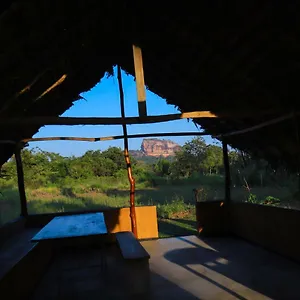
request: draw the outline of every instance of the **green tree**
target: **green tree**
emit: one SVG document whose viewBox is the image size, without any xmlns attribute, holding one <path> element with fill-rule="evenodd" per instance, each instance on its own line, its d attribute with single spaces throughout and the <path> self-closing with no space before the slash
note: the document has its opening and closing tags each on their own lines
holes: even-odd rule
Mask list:
<svg viewBox="0 0 300 300">
<path fill-rule="evenodd" d="M 205 152 L 205 156 L 201 164 L 202 167 L 205 172 L 211 174 L 213 173 L 218 174 L 223 167 L 223 155 L 222 148 L 215 145 L 208 145 Z"/>
<path fill-rule="evenodd" d="M 174 161 L 171 165 L 171 175 L 174 177 L 190 177 L 194 172 L 198 172 L 203 171 L 202 163 L 205 158 L 206 148 L 206 143 L 202 137 L 196 137 L 190 141 L 184 144 L 184 145 L 175 155 Z"/>
<path fill-rule="evenodd" d="M 108 149 L 102 152 L 102 156 L 113 161 L 117 165 L 119 169 L 126 169 L 126 165 L 123 152 L 120 148 L 116 147 L 109 147 Z"/>
<path fill-rule="evenodd" d="M 72 178 L 77 179 L 85 179 L 93 176 L 92 164 L 85 160 L 83 160 L 80 158 L 73 158 L 70 163 L 68 171 L 68 175 Z"/>
<path fill-rule="evenodd" d="M 112 176 L 120 169 L 118 165 L 114 161 L 109 158 L 105 157 L 99 157 L 98 159 L 93 162 L 93 171 L 94 175 L 99 177 L 102 176 Z"/>
<path fill-rule="evenodd" d="M 160 158 L 154 165 L 154 171 L 156 175 L 161 176 L 168 176 L 170 173 L 170 168 L 171 164 L 170 161 L 167 160 L 163 158 Z"/>
<path fill-rule="evenodd" d="M 16 181 L 17 177 L 17 175 L 15 158 L 13 155 L 7 162 L 1 166 L 0 173 L 0 178 L 4 179 L 5 180 L 12 180 Z"/>
</svg>

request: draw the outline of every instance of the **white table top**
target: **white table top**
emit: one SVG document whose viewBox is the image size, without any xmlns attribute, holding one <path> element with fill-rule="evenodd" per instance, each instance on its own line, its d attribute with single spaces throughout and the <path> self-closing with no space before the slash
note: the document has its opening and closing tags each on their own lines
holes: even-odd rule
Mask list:
<svg viewBox="0 0 300 300">
<path fill-rule="evenodd" d="M 44 240 L 55 239 L 60 239 L 76 237 L 90 236 L 106 234 L 107 230 L 105 222 L 103 213 L 86 213 L 88 214 L 83 214 L 63 216 L 56 217 L 51 221 L 40 231 L 31 239 L 32 242 L 36 242 Z"/>
</svg>

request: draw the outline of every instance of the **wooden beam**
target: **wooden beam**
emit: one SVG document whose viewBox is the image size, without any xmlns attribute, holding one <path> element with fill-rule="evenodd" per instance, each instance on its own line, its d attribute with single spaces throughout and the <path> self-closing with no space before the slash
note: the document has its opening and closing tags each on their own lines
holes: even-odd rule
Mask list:
<svg viewBox="0 0 300 300">
<path fill-rule="evenodd" d="M 16 147 L 15 154 L 16 166 L 17 170 L 18 186 L 20 199 L 21 211 L 21 216 L 26 217 L 28 216 L 27 203 L 25 190 L 24 177 L 23 166 L 21 156 L 21 149 L 20 147 Z"/>
<path fill-rule="evenodd" d="M 136 219 L 135 202 L 135 180 L 133 176 L 128 147 L 128 143 L 127 128 L 125 123 L 121 126 L 123 127 L 124 141 L 124 156 L 127 168 L 128 179 L 130 184 L 130 213 L 131 225 L 132 231 L 136 238 L 138 237 L 137 232 L 137 223 Z M 118 76 L 118 82 L 120 98 L 121 115 L 124 120 L 125 117 L 125 112 L 124 95 L 122 82 L 122 78 L 121 69 L 119 65 L 117 68 L 118 73 L 117 78 Z"/>
<path fill-rule="evenodd" d="M 214 138 L 218 138 L 221 139 L 225 137 L 228 137 L 236 135 L 244 134 L 250 132 L 272 125 L 279 123 L 286 120 L 294 117 L 295 115 L 294 113 L 290 113 L 290 114 L 285 115 L 278 118 L 267 121 L 254 126 L 249 127 L 244 129 L 235 131 L 228 133 L 220 135 L 214 136 Z"/>
<path fill-rule="evenodd" d="M 14 145 L 20 142 L 9 140 L 0 140 L 0 144 L 9 144 Z"/>
<path fill-rule="evenodd" d="M 37 117 L 15 118 L 0 118 L 0 125 L 38 125 L 42 126 L 47 125 L 121 125 L 125 124 L 129 125 L 134 124 L 143 124 L 164 122 L 182 119 L 209 118 L 217 118 L 219 117 L 215 114 L 208 111 L 194 111 L 196 112 L 191 112 L 175 114 L 163 115 L 150 116 L 139 118 L 141 117 L 127 117 L 123 118 L 115 117 Z"/>
<path fill-rule="evenodd" d="M 124 139 L 124 135 L 119 135 L 117 136 L 97 137 L 97 138 L 75 137 L 48 137 L 32 138 L 28 138 L 21 140 L 21 142 L 26 143 L 30 142 L 51 141 L 72 141 L 95 142 Z M 127 139 L 135 138 L 158 137 L 181 136 L 200 136 L 211 135 L 208 133 L 204 132 L 200 132 L 196 131 L 198 132 L 179 132 L 153 133 L 139 134 L 135 134 L 127 135 Z M 19 143 L 19 142 L 8 140 L 0 140 L 0 144 L 11 144 L 13 145 Z"/>
<path fill-rule="evenodd" d="M 134 45 L 133 46 L 134 67 L 135 69 L 136 86 L 137 92 L 138 103 L 139 117 L 143 117 L 147 116 L 146 97 L 143 66 L 142 52 L 141 48 Z"/>
<path fill-rule="evenodd" d="M 39 100 L 47 94 L 52 90 L 63 83 L 67 76 L 65 73 L 64 75 L 63 75 L 53 84 L 48 88 L 40 95 L 33 101 L 35 102 Z"/>
<path fill-rule="evenodd" d="M 2 113 L 9 108 L 12 103 L 20 96 L 26 92 L 27 92 L 32 89 L 32 88 L 46 72 L 49 69 L 46 69 L 40 73 L 33 79 L 31 83 L 30 83 L 21 90 L 15 94 L 12 98 L 5 102 L 0 111 L 0 113 Z"/>
</svg>

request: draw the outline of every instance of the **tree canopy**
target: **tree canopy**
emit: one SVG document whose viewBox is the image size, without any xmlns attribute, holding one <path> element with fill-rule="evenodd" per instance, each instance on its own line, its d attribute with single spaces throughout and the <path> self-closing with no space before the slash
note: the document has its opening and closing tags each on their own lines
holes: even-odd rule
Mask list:
<svg viewBox="0 0 300 300">
<path fill-rule="evenodd" d="M 95 151 L 90 150 L 80 157 L 64 157 L 56 153 L 48 152 L 37 148 L 33 149 L 23 149 L 22 156 L 24 170 L 25 184 L 32 187 L 48 184 L 59 184 L 63 185 L 67 180 L 78 180 L 106 176 L 124 176 L 126 173 L 126 165 L 123 151 L 119 148 L 115 147 L 111 147 L 104 151 L 97 150 Z M 131 157 L 131 161 L 134 176 L 138 176 L 148 178 L 155 176 L 173 179 L 196 177 L 200 175 L 218 175 L 222 176 L 224 172 L 222 147 L 216 145 L 206 144 L 202 137 L 197 137 L 185 143 L 172 159 L 162 157 L 155 160 L 143 161 L 138 158 Z M 275 170 L 264 160 L 258 160 L 245 153 L 230 149 L 229 155 L 231 174 L 233 184 L 242 185 L 246 184 L 255 185 L 264 185 L 274 181 L 274 177 L 283 176 L 287 177 L 287 172 L 283 167 Z M 14 157 L 12 157 L 9 162 L 2 166 L 1 177 L 6 180 L 16 180 L 16 170 Z"/>
</svg>

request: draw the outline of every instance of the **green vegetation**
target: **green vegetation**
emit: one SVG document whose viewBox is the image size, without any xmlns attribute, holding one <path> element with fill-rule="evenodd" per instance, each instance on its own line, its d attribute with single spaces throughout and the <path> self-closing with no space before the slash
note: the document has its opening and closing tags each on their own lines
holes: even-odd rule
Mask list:
<svg viewBox="0 0 300 300">
<path fill-rule="evenodd" d="M 43 151 L 39 149 L 23 150 L 22 154 L 29 213 L 45 213 L 97 209 L 113 207 L 125 207 L 129 205 L 129 184 L 122 149 L 113 147 L 103 151 L 87 151 L 82 157 L 63 157 L 58 154 Z M 222 149 L 215 145 L 206 145 L 202 138 L 195 138 L 184 145 L 172 159 L 159 158 L 148 162 L 143 158 L 131 158 L 133 173 L 136 180 L 136 205 L 157 205 L 159 224 L 160 236 L 195 233 L 195 198 L 194 189 L 199 189 L 198 201 L 210 201 L 224 198 L 224 172 L 222 160 Z M 244 153 L 236 151 L 229 151 L 232 182 L 232 200 L 267 205 L 278 205 L 286 207 L 299 207 L 297 199 L 297 176 L 290 173 L 282 167 L 275 169 L 263 160 L 257 160 Z M 0 225 L 19 215 L 19 198 L 18 194 L 15 161 L 13 157 L 2 167 L 0 182 Z"/>
</svg>

